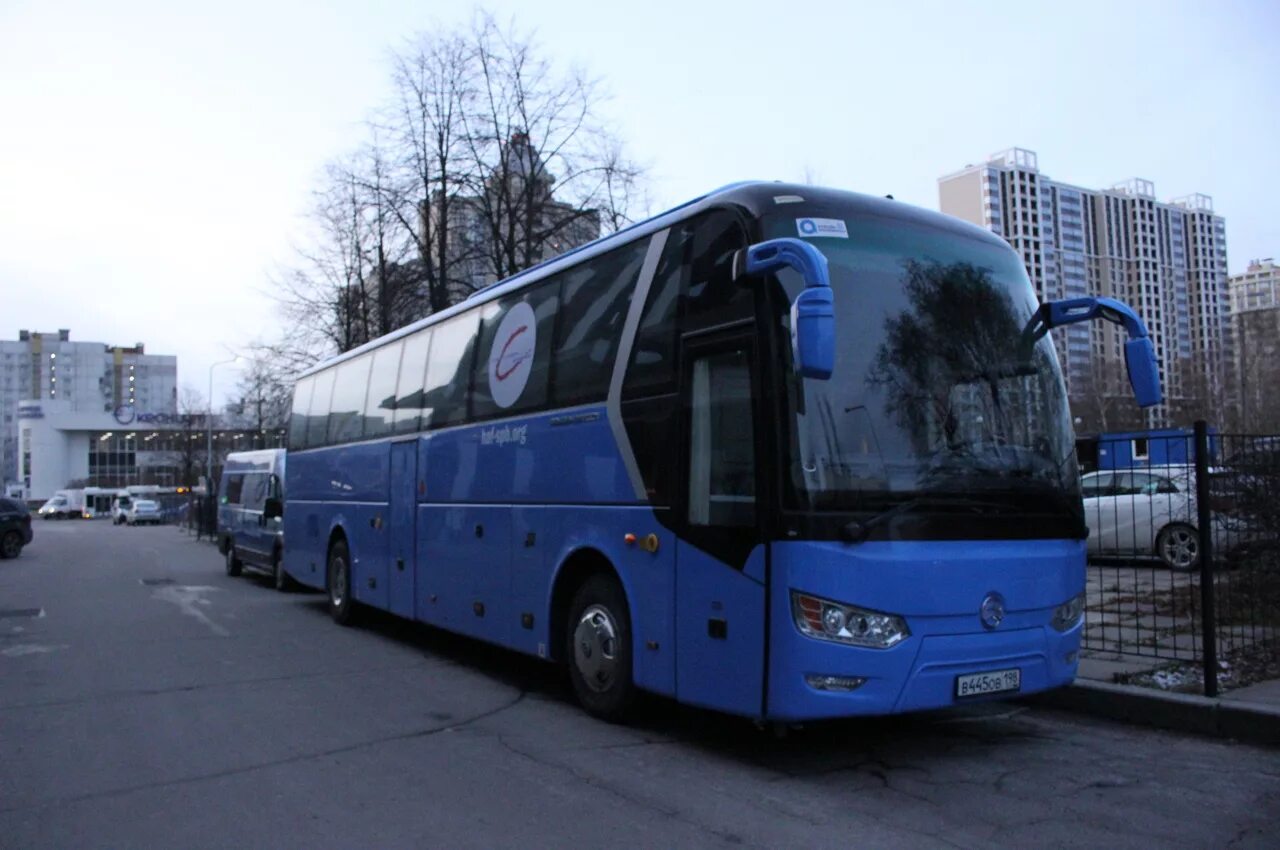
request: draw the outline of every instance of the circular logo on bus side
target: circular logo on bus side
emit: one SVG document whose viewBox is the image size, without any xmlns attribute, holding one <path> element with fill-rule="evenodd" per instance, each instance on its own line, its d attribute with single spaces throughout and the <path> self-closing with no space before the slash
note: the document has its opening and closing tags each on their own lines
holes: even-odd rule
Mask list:
<svg viewBox="0 0 1280 850">
<path fill-rule="evenodd" d="M 527 384 L 536 348 L 536 318 L 531 306 L 522 302 L 511 308 L 503 318 L 498 327 L 489 356 L 488 369 L 489 384 L 493 400 L 501 408 L 510 407 L 517 401 Z"/>
<path fill-rule="evenodd" d="M 129 425 L 135 420 L 136 416 L 135 410 L 132 406 L 123 404 L 116 407 L 114 411 L 114 416 L 117 422 L 122 425 Z"/>
</svg>

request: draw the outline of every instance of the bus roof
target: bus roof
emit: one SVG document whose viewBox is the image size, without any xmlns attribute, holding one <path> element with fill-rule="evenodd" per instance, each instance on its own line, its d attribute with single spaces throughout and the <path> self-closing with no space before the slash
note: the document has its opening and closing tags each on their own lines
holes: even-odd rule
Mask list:
<svg viewBox="0 0 1280 850">
<path fill-rule="evenodd" d="M 947 215 L 885 198 L 848 191 L 775 181 L 743 181 L 726 185 L 685 202 L 656 215 L 539 263 L 510 277 L 477 290 L 461 302 L 317 364 L 299 374 L 300 379 L 427 327 L 480 304 L 503 296 L 592 257 L 602 254 L 635 240 L 646 237 L 714 207 L 737 205 L 758 216 L 786 204 L 805 202 L 821 204 L 838 203 L 860 214 L 876 217 L 897 219 L 987 241 L 1012 251 L 1007 242 L 986 229 Z"/>
</svg>

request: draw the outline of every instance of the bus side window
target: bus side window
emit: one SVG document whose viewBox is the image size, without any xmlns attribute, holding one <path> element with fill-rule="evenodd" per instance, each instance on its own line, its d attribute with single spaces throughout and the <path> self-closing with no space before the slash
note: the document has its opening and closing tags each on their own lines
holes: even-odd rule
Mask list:
<svg viewBox="0 0 1280 850">
<path fill-rule="evenodd" d="M 333 393 L 335 369 L 329 368 L 314 377 L 314 387 L 308 408 L 306 442 L 306 447 L 325 446 L 327 425 L 331 397 Z"/>
<path fill-rule="evenodd" d="M 329 443 L 335 444 L 360 440 L 363 435 L 363 415 L 365 398 L 368 387 L 372 357 L 365 354 L 337 365 L 337 376 L 332 395 L 327 434 Z"/>
<path fill-rule="evenodd" d="M 693 228 L 689 222 L 672 227 L 670 231 L 643 309 L 623 387 L 623 398 L 636 398 L 674 392 L 676 381 L 676 347 L 678 310 L 686 263 L 693 238 Z"/>
<path fill-rule="evenodd" d="M 474 355 L 479 317 L 478 311 L 473 309 L 434 327 L 431 354 L 427 366 L 424 390 L 423 428 L 437 428 L 461 423 L 466 420 L 472 359 Z"/>
<path fill-rule="evenodd" d="M 555 386 L 552 393 L 556 404 L 561 406 L 602 401 L 606 396 L 620 339 L 636 282 L 650 241 L 645 238 L 591 260 L 565 273 L 555 340 Z"/>
<path fill-rule="evenodd" d="M 314 377 L 308 377 L 299 381 L 295 387 L 290 417 L 288 441 L 288 448 L 295 450 L 306 448 L 306 439 L 308 424 L 307 414 L 314 385 Z"/>
<path fill-rule="evenodd" d="M 405 339 L 399 370 L 394 408 L 394 433 L 412 433 L 419 429 L 424 407 L 424 384 L 432 338 L 432 331 L 429 327 Z"/>
<path fill-rule="evenodd" d="M 380 437 L 392 432 L 396 395 L 396 389 L 401 353 L 404 343 L 398 340 L 381 347 L 374 351 L 367 395 L 363 413 L 364 438 Z"/>
<path fill-rule="evenodd" d="M 712 327 L 752 317 L 754 310 L 754 286 L 750 280 L 736 284 L 732 276 L 732 264 L 735 253 L 746 246 L 746 232 L 736 215 L 727 211 L 715 211 L 696 220 L 692 251 L 688 267 L 688 281 L 682 331 L 687 332 Z"/>
</svg>

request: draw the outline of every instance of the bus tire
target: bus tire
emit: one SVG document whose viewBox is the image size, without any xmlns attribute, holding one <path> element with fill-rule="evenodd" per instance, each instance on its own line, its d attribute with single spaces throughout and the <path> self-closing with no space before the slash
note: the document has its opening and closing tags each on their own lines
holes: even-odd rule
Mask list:
<svg viewBox="0 0 1280 850">
<path fill-rule="evenodd" d="M 636 696 L 633 674 L 633 648 L 630 618 L 625 596 L 618 582 L 608 574 L 596 573 L 585 580 L 573 597 L 565 630 L 566 638 L 565 657 L 572 686 L 579 702 L 587 712 L 596 717 L 613 723 L 624 719 Z"/>
<path fill-rule="evenodd" d="M 242 571 L 242 564 L 236 555 L 234 544 L 227 546 L 225 557 L 225 571 L 227 576 L 234 577 L 240 576 Z"/>
<path fill-rule="evenodd" d="M 328 607 L 331 618 L 339 625 L 348 626 L 355 624 L 356 606 L 351 593 L 351 577 L 349 548 L 345 540 L 340 538 L 333 542 L 329 551 L 326 568 L 326 589 L 328 596 Z"/>
</svg>

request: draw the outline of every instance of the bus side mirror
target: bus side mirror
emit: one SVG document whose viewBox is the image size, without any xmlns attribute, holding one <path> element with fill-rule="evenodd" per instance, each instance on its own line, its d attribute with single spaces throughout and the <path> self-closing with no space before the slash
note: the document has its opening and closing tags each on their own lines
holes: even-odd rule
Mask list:
<svg viewBox="0 0 1280 850">
<path fill-rule="evenodd" d="M 1099 318 L 1123 326 L 1129 338 L 1125 345 L 1125 365 L 1135 400 L 1143 408 L 1160 404 L 1163 399 L 1158 365 L 1153 346 L 1145 325 L 1135 311 L 1122 301 L 1104 297 L 1082 297 L 1042 303 L 1026 329 L 1032 338 L 1037 338 L 1053 327 Z"/>
<path fill-rule="evenodd" d="M 824 380 L 830 378 L 834 367 L 835 327 L 833 294 L 829 282 L 828 260 L 812 243 L 795 238 L 783 237 L 755 244 L 745 249 L 741 267 L 746 274 L 764 274 L 786 267 L 793 267 L 801 273 L 806 287 L 797 297 L 791 307 L 791 339 L 793 362 L 802 376 Z"/>
<path fill-rule="evenodd" d="M 282 517 L 283 513 L 283 501 L 277 498 L 269 498 L 265 500 L 263 510 L 263 519 L 268 520 Z"/>
<path fill-rule="evenodd" d="M 1162 394 L 1158 366 L 1153 345 L 1149 338 L 1144 337 L 1137 339 L 1131 339 L 1125 343 L 1125 359 L 1128 376 L 1135 399 L 1140 407 L 1149 407 L 1159 404 L 1162 400 Z"/>
</svg>

